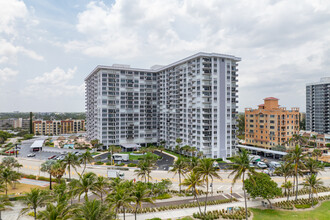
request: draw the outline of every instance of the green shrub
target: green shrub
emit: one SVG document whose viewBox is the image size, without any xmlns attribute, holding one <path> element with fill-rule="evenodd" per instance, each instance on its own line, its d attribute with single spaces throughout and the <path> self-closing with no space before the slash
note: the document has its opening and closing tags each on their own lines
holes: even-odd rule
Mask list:
<svg viewBox="0 0 330 220">
<path fill-rule="evenodd" d="M 107 162 L 106 165 L 112 165 L 111 162 Z"/>
<path fill-rule="evenodd" d="M 124 166 L 126 164 L 123 163 L 119 163 L 121 164 L 115 164 L 115 166 Z"/>
<path fill-rule="evenodd" d="M 100 161 L 98 161 L 94 163 L 96 164 L 94 165 L 104 165 L 104 163 Z"/>
<path fill-rule="evenodd" d="M 131 167 L 136 167 L 137 165 L 133 163 L 130 163 L 126 166 Z"/>
<path fill-rule="evenodd" d="M 162 194 L 153 198 L 160 200 L 172 198 L 173 197 L 169 194 L 167 193 L 163 193 L 165 194 Z"/>
<path fill-rule="evenodd" d="M 146 219 L 149 220 L 161 220 L 161 218 L 153 218 L 151 219 Z"/>
</svg>

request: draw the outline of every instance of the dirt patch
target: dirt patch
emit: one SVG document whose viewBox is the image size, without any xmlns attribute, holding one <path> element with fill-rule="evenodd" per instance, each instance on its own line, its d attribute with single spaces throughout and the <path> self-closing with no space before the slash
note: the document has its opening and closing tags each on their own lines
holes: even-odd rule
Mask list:
<svg viewBox="0 0 330 220">
<path fill-rule="evenodd" d="M 31 191 L 29 190 L 33 188 L 45 189 L 49 187 L 45 187 L 30 185 L 21 183 L 17 183 L 14 185 L 12 185 L 16 187 L 12 188 L 10 185 L 8 188 L 8 195 L 15 194 L 15 195 L 17 194 L 21 194 L 27 192 Z M 5 193 L 6 192 L 1 192 L 0 195 L 4 195 Z"/>
</svg>

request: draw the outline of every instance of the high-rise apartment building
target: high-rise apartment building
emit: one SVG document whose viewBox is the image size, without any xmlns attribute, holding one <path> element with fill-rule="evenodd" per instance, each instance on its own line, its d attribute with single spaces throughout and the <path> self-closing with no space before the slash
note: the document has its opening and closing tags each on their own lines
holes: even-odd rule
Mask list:
<svg viewBox="0 0 330 220">
<path fill-rule="evenodd" d="M 257 109 L 245 108 L 245 144 L 252 145 L 262 147 L 270 149 L 278 145 L 287 146 L 289 145 L 288 142 L 294 134 L 299 134 L 299 108 L 290 108 L 292 109 L 287 111 L 285 107 L 279 107 L 278 99 L 273 97 L 269 97 L 264 99 L 264 104 L 259 105 Z"/>
<path fill-rule="evenodd" d="M 83 120 L 72 120 L 68 119 L 70 120 L 37 120 L 33 121 L 33 131 L 35 135 L 51 135 L 70 134 L 84 132 L 85 130 L 85 121 Z"/>
<path fill-rule="evenodd" d="M 330 134 L 330 81 L 330 77 L 324 77 L 326 78 L 321 78 L 320 82 L 306 84 L 306 130 L 316 132 L 322 134 Z"/>
<path fill-rule="evenodd" d="M 158 143 L 164 140 L 167 148 L 175 147 L 177 137 L 182 140 L 181 146 L 187 145 L 194 146 L 208 157 L 219 158 L 230 157 L 237 141 L 235 133 L 236 127 L 238 95 L 237 63 L 241 59 L 234 56 L 211 53 L 198 53 L 166 66 L 155 66 L 150 69 L 144 69 L 132 68 L 127 65 L 97 66 L 85 79 L 86 87 L 86 126 L 88 139 L 99 139 L 105 146 L 114 145 Z"/>
</svg>

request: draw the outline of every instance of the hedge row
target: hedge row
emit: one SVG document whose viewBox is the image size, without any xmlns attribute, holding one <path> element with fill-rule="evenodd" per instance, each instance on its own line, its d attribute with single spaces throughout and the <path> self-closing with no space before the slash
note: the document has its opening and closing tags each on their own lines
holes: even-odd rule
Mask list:
<svg viewBox="0 0 330 220">
<path fill-rule="evenodd" d="M 229 211 L 223 209 L 221 210 L 208 211 L 206 214 L 206 215 L 198 213 L 194 213 L 193 216 L 195 218 L 205 220 L 212 220 L 221 218 L 228 219 L 245 219 L 245 217 L 246 213 L 244 208 L 240 207 L 239 208 L 230 212 L 227 212 Z M 251 213 L 248 209 L 248 217 L 252 216 L 251 215 Z"/>
</svg>

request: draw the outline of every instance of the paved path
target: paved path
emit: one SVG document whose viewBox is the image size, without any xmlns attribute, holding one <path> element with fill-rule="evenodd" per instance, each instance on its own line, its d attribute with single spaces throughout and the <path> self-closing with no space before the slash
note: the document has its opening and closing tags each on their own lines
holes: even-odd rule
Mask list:
<svg viewBox="0 0 330 220">
<path fill-rule="evenodd" d="M 36 180 L 23 178 L 17 181 L 24 184 L 26 184 L 38 186 L 45 187 L 49 186 L 49 182 L 45 181 Z"/>
<path fill-rule="evenodd" d="M 139 214 L 137 215 L 137 219 L 141 220 L 150 219 L 158 217 L 162 219 L 170 219 L 174 218 L 174 219 L 183 217 L 188 216 L 192 216 L 192 214 L 198 212 L 198 207 L 194 207 L 196 208 L 179 209 L 167 211 L 151 213 Z M 219 205 L 207 206 L 207 210 L 209 211 L 223 209 L 227 210 L 227 207 L 244 207 L 244 198 L 243 198 L 238 202 L 221 204 Z M 261 206 L 261 201 L 265 201 L 262 199 L 257 199 L 252 201 L 248 200 L 248 206 L 249 208 L 253 207 L 257 207 Z M 126 220 L 134 220 L 134 214 L 129 213 L 127 214 L 126 212 Z M 286 198 L 280 198 L 278 199 L 274 199 L 273 198 L 272 203 L 286 200 Z M 319 193 L 318 196 L 321 196 L 330 195 L 330 192 L 327 192 L 323 193 Z M 309 195 L 304 195 L 302 196 L 298 196 L 298 198 L 308 198 Z M 119 219 L 123 219 L 122 214 L 121 214 Z M 290 197 L 291 201 L 295 197 Z"/>
</svg>

